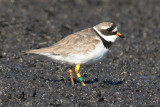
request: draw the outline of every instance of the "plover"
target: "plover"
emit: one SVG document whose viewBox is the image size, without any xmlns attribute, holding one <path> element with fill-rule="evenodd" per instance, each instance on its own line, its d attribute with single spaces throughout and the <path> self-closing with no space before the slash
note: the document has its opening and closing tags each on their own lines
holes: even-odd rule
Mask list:
<svg viewBox="0 0 160 107">
<path fill-rule="evenodd" d="M 103 22 L 99 24 L 94 26 L 93 28 L 88 28 L 72 34 L 70 35 L 69 35 L 58 42 L 49 47 L 40 49 L 38 49 L 27 51 L 27 53 L 32 53 L 42 55 L 49 57 L 57 62 L 60 62 L 69 64 L 71 66 L 69 70 L 70 75 L 71 83 L 74 84 L 74 82 L 72 74 L 72 69 L 75 64 L 75 71 L 79 80 L 84 87 L 85 85 L 85 84 L 79 72 L 80 66 L 81 65 L 86 65 L 94 63 L 98 61 L 104 57 L 107 53 L 108 52 L 110 47 L 115 41 L 118 37 L 119 37 L 123 38 L 124 36 L 120 34 L 117 30 L 117 26 L 114 23 L 110 22 Z"/>
</svg>

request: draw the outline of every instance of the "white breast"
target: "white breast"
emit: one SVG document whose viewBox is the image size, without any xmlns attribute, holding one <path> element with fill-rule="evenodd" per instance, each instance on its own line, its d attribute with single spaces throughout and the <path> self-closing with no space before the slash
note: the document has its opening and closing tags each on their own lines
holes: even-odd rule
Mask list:
<svg viewBox="0 0 160 107">
<path fill-rule="evenodd" d="M 77 54 L 64 56 L 62 55 L 52 55 L 48 53 L 42 54 L 43 55 L 47 56 L 53 59 L 63 63 L 76 64 L 90 64 L 94 63 L 98 61 L 102 58 L 103 58 L 103 57 L 108 51 L 109 50 L 105 48 L 102 42 L 99 42 L 94 50 L 91 51 L 85 54 Z"/>
</svg>

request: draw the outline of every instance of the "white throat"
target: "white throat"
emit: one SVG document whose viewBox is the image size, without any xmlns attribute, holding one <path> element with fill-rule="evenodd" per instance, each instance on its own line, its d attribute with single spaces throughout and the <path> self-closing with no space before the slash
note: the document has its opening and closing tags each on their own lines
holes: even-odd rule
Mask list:
<svg viewBox="0 0 160 107">
<path fill-rule="evenodd" d="M 114 41 L 118 38 L 117 37 L 116 35 L 112 35 L 108 36 L 104 35 L 95 27 L 92 28 L 103 38 L 107 41 L 114 42 L 116 42 Z"/>
</svg>

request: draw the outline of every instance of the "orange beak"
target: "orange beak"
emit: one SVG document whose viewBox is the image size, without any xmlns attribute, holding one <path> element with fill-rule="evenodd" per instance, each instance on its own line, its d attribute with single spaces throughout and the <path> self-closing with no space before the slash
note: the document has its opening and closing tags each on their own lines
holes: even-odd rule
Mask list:
<svg viewBox="0 0 160 107">
<path fill-rule="evenodd" d="M 124 36 L 120 33 L 118 32 L 116 33 L 117 37 L 124 38 Z"/>
</svg>

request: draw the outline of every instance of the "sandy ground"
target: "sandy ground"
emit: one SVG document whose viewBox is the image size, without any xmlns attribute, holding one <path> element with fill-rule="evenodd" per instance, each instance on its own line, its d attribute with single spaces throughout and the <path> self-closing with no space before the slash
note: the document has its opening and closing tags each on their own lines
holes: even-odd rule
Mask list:
<svg viewBox="0 0 160 107">
<path fill-rule="evenodd" d="M 138 107 L 142 106 L 147 107 L 156 107 L 160 106 L 160 20 L 159 22 L 160 14 L 160 0 L 83 0 L 0 0 L 0 107 L 31 107 L 72 106 L 87 106 L 130 107 Z M 50 59 L 43 56 L 35 55 L 27 55 L 23 53 L 23 51 L 45 47 L 49 46 L 71 33 L 93 26 L 104 21 L 112 21 L 117 24 L 120 32 L 127 37 L 124 39 L 119 39 L 111 48 L 111 52 L 101 62 L 88 66 L 82 66 L 80 71 L 87 85 L 86 87 L 81 86 L 74 73 L 75 86 L 71 85 L 68 71 L 69 67 L 68 65 L 57 64 Z"/>
</svg>

